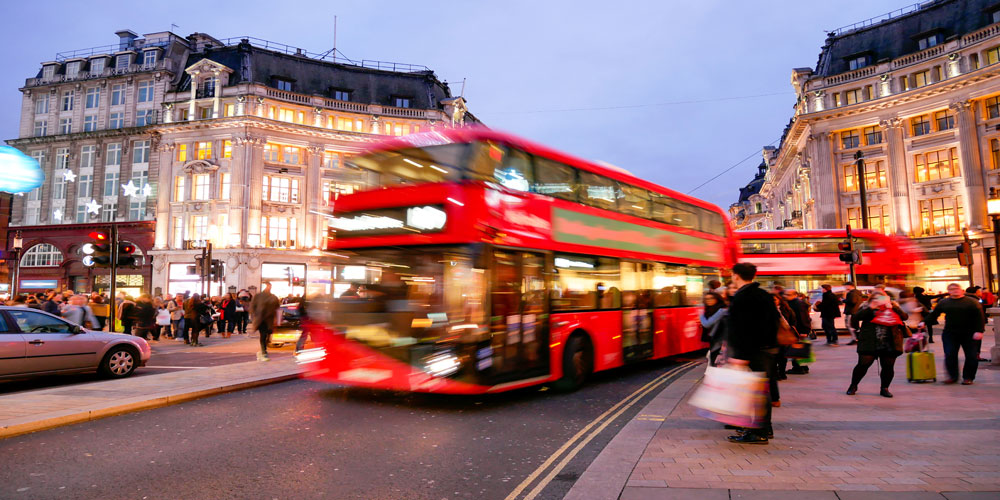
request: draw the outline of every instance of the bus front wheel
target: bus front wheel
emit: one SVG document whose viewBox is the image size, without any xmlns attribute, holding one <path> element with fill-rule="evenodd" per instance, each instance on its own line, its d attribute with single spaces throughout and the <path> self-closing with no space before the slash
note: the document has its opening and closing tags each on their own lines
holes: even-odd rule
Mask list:
<svg viewBox="0 0 1000 500">
<path fill-rule="evenodd" d="M 562 365 L 563 371 L 562 377 L 555 383 L 555 388 L 564 391 L 574 391 L 583 385 L 593 368 L 592 354 L 588 340 L 584 335 L 573 335 L 567 340 L 563 355 L 563 361 Z"/>
</svg>

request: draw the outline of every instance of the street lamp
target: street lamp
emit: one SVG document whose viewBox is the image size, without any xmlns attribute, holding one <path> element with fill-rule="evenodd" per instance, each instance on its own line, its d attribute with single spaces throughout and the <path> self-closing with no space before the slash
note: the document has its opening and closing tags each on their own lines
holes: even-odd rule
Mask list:
<svg viewBox="0 0 1000 500">
<path fill-rule="evenodd" d="M 14 268 L 13 277 L 10 289 L 11 289 L 11 298 L 15 298 L 17 294 L 20 253 L 23 247 L 23 240 L 20 229 L 18 230 L 13 238 L 12 249 L 14 253 Z"/>
<path fill-rule="evenodd" d="M 987 210 L 992 222 L 994 238 L 994 253 L 997 259 L 997 273 L 1000 273 L 1000 192 L 995 187 L 991 187 L 989 193 L 989 197 L 987 201 Z M 993 277 L 990 275 L 991 285 L 993 282 Z"/>
</svg>

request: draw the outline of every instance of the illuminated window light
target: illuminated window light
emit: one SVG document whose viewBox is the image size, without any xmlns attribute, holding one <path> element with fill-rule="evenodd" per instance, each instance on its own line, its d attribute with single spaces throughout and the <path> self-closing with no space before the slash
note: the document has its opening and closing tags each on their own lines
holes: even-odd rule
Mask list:
<svg viewBox="0 0 1000 500">
<path fill-rule="evenodd" d="M 431 163 L 430 168 L 431 168 L 445 174 L 449 173 L 448 172 L 447 170 L 436 166 L 432 164 Z"/>
<path fill-rule="evenodd" d="M 404 157 L 403 161 L 415 166 L 419 168 L 423 168 L 424 166 L 414 161 Z M 433 168 L 437 168 L 432 165 L 431 166 Z"/>
<path fill-rule="evenodd" d="M 448 197 L 447 200 L 448 201 L 455 204 L 459 206 L 464 206 L 464 203 L 458 201 L 452 198 Z"/>
</svg>

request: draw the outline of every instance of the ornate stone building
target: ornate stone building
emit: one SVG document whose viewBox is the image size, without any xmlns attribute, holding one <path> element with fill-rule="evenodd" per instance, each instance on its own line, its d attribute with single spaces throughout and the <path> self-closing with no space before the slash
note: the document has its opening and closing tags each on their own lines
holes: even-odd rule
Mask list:
<svg viewBox="0 0 1000 500">
<path fill-rule="evenodd" d="M 138 283 L 142 291 L 175 293 L 202 290 L 198 277 L 187 272 L 209 241 L 213 247 L 213 257 L 225 265 L 225 278 L 210 285 L 213 295 L 224 289 L 258 287 L 263 279 L 274 281 L 276 293 L 300 293 L 307 273 L 324 271 L 317 264 L 326 233 L 323 212 L 332 196 L 357 189 L 369 182 L 364 173 L 346 165 L 344 160 L 385 135 L 403 135 L 476 121 L 459 98 L 426 67 L 373 61 L 349 61 L 263 40 L 244 38 L 220 40 L 199 32 L 184 38 L 168 32 L 141 37 L 122 31 L 120 45 L 61 54 L 24 87 L 20 138 L 7 142 L 38 158 L 47 172 L 43 190 L 15 200 L 13 223 L 38 238 L 25 237 L 25 251 L 42 242 L 44 252 L 21 264 L 44 264 L 43 274 L 62 268 L 58 286 L 85 289 L 100 281 L 79 264 L 78 246 L 70 241 L 86 241 L 78 233 L 116 221 L 142 221 L 148 236 L 139 246 L 146 260 Z M 66 243 L 52 244 L 54 231 L 75 230 Z M 29 278 L 31 269 L 22 269 L 22 276 Z"/>
<path fill-rule="evenodd" d="M 841 228 L 846 224 L 861 228 L 859 182 L 866 183 L 869 228 L 914 238 L 925 258 L 917 279 L 939 289 L 944 281 L 963 279 L 967 275 L 957 262 L 954 249 L 967 225 L 980 245 L 992 246 L 992 238 L 981 238 L 990 228 L 985 206 L 989 188 L 1000 184 L 1000 5 L 993 0 L 937 0 L 834 31 L 825 40 L 815 69 L 801 67 L 792 71 L 791 83 L 797 95 L 796 112 L 770 160 L 760 194 L 769 210 L 770 227 Z M 867 166 L 862 180 L 856 175 L 855 155 L 862 153 Z M 979 255 L 974 280 L 980 285 L 986 280 Z"/>
</svg>

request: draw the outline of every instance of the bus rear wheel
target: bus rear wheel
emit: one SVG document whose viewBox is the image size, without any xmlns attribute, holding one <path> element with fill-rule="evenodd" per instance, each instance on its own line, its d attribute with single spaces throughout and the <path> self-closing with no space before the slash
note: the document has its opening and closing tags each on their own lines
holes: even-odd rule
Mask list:
<svg viewBox="0 0 1000 500">
<path fill-rule="evenodd" d="M 574 335 L 567 340 L 563 355 L 563 375 L 554 385 L 556 389 L 564 391 L 574 391 L 583 385 L 593 369 L 593 363 L 592 354 L 589 343 L 584 335 Z"/>
</svg>

